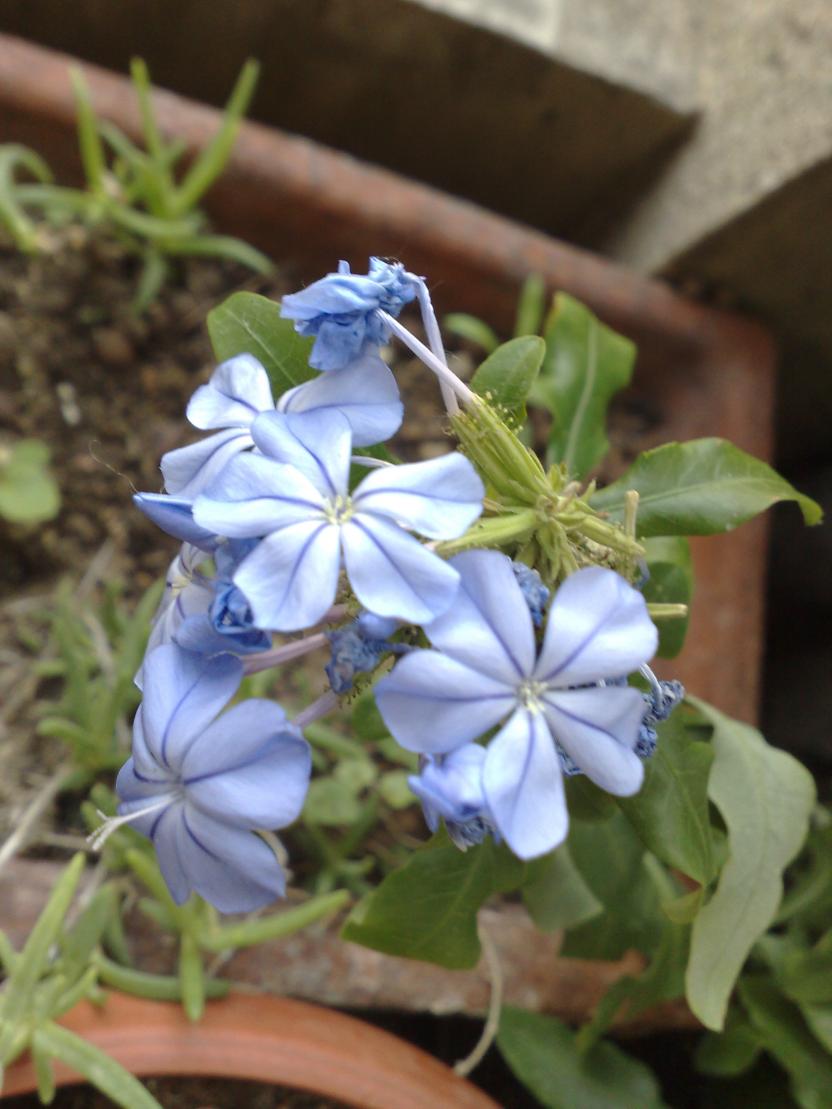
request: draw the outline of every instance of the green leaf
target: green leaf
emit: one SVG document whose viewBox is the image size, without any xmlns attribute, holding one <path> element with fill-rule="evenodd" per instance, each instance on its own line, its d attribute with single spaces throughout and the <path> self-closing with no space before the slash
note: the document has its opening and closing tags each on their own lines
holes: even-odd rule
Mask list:
<svg viewBox="0 0 832 1109">
<path fill-rule="evenodd" d="M 832 1059 L 814 1038 L 805 1024 L 798 1008 L 783 997 L 771 981 L 761 976 L 748 976 L 739 983 L 740 997 L 752 1023 L 763 1041 L 766 1048 L 790 1074 L 794 1095 L 802 1109 L 825 1109 L 829 1104 L 829 1095 L 832 1090 Z"/>
<path fill-rule="evenodd" d="M 815 1004 L 832 1003 L 832 951 L 808 950 L 810 951 L 790 951 L 785 956 L 777 977 L 779 985 L 787 997 L 798 1003 Z"/>
<path fill-rule="evenodd" d="M 705 1074 L 721 1077 L 735 1077 L 749 1070 L 756 1061 L 763 1049 L 763 1043 L 759 1034 L 746 1019 L 736 1021 L 721 1033 L 705 1033 L 698 1042 L 695 1054 L 695 1066 L 698 1071 Z"/>
<path fill-rule="evenodd" d="M 686 984 L 689 1007 L 707 1028 L 721 1030 L 730 993 L 752 946 L 774 920 L 783 892 L 782 872 L 803 845 L 816 796 L 811 774 L 792 756 L 769 746 L 755 728 L 730 719 L 705 702 L 688 698 L 713 727 L 712 741 L 715 754 L 709 782 L 709 796 L 719 810 L 728 829 L 729 857 L 720 874 L 716 892 L 694 920 Z"/>
<path fill-rule="evenodd" d="M 671 718 L 658 726 L 658 742 L 654 755 L 646 761 L 644 785 L 634 797 L 617 798 L 617 803 L 645 846 L 666 864 L 679 870 L 704 885 L 713 877 L 715 868 L 709 816 L 708 781 L 713 755 L 711 744 L 690 738 L 680 708 Z"/>
<path fill-rule="evenodd" d="M 70 1031 L 52 1022 L 47 1022 L 37 1028 L 34 1034 L 34 1046 L 41 1055 L 54 1057 L 76 1072 L 123 1109 L 163 1109 L 156 1100 L 138 1080 L 113 1059 L 91 1043 L 84 1040 Z"/>
<path fill-rule="evenodd" d="M 589 823 L 573 820 L 568 841 L 572 859 L 593 895 L 604 907 L 606 912 L 568 932 L 562 953 L 569 957 L 605 959 L 618 959 L 631 947 L 647 953 L 652 952 L 660 938 L 662 923 L 656 889 L 645 866 L 645 851 L 643 845 L 621 812 L 607 821 Z"/>
<path fill-rule="evenodd" d="M 389 874 L 381 884 L 358 904 L 345 924 L 342 935 L 346 939 L 386 953 L 432 962 L 451 969 L 474 967 L 481 955 L 477 930 L 477 911 L 493 893 L 519 888 L 535 875 L 535 864 L 524 864 L 489 840 L 463 853 L 450 843 L 445 833 L 439 833 L 426 845 L 411 855 L 403 866 Z"/>
<path fill-rule="evenodd" d="M 645 598 L 649 603 L 668 604 L 690 604 L 693 588 L 693 570 L 689 544 L 684 537 L 653 537 L 644 542 L 649 578 L 642 591 Z M 674 658 L 679 654 L 684 644 L 690 618 L 686 616 L 658 621 L 659 641 L 657 656 L 664 658 Z"/>
<path fill-rule="evenodd" d="M 317 375 L 308 363 L 313 340 L 298 335 L 295 331 L 292 321 L 280 318 L 280 304 L 260 295 L 248 292 L 236 292 L 207 314 L 207 326 L 217 361 L 224 361 L 240 353 L 252 353 L 266 368 L 275 396 Z"/>
<path fill-rule="evenodd" d="M 544 932 L 550 932 L 577 927 L 603 912 L 603 906 L 586 883 L 572 860 L 568 848 L 565 844 L 541 860 L 538 875 L 523 888 L 523 900 L 535 925 Z"/>
<path fill-rule="evenodd" d="M 648 1068 L 609 1042 L 599 1042 L 583 1055 L 577 1051 L 574 1032 L 554 1018 L 505 1006 L 502 1011 L 497 1043 L 500 1051 L 517 1077 L 547 1109 L 661 1109 L 664 1105 L 656 1079 Z"/>
<path fill-rule="evenodd" d="M 553 417 L 548 460 L 555 463 L 564 463 L 572 477 L 584 477 L 603 459 L 609 447 L 606 432 L 607 410 L 613 395 L 630 383 L 635 357 L 635 347 L 631 342 L 600 323 L 586 307 L 566 294 L 558 293 L 545 328 L 546 355 L 531 401 L 551 411 Z"/>
<path fill-rule="evenodd" d="M 832 1004 L 801 1004 L 800 1009 L 802 1014 L 812 1032 L 830 1055 L 832 1055 Z"/>
<path fill-rule="evenodd" d="M 186 931 L 181 935 L 178 970 L 181 988 L 183 1008 L 188 1019 L 193 1022 L 198 1022 L 204 1013 L 206 979 L 201 955 L 195 939 L 191 933 Z"/>
<path fill-rule="evenodd" d="M 816 502 L 801 494 L 764 462 L 751 456 L 724 439 L 704 438 L 683 443 L 671 443 L 643 453 L 620 479 L 595 493 L 590 502 L 593 508 L 604 511 L 620 523 L 624 518 L 624 495 L 631 489 L 640 494 L 637 528 L 639 536 L 706 535 L 729 531 L 780 501 L 791 500 L 798 504 L 808 525 L 818 524 L 822 518 L 822 510 Z"/>
<path fill-rule="evenodd" d="M 335 826 L 348 826 L 354 824 L 361 816 L 362 806 L 356 795 L 356 791 L 350 785 L 331 777 L 314 779 L 310 784 L 304 808 L 304 819 L 312 823 L 330 827 Z"/>
<path fill-rule="evenodd" d="M 383 800 L 392 808 L 398 810 L 408 808 L 416 803 L 416 799 L 408 783 L 409 774 L 407 770 L 399 769 L 385 772 L 379 780 L 378 791 Z"/>
<path fill-rule="evenodd" d="M 507 422 L 521 424 L 525 419 L 525 403 L 542 363 L 547 349 L 542 338 L 535 336 L 527 336 L 510 340 L 500 346 L 479 366 L 470 383 L 474 392 L 488 400 L 493 407 L 505 414 Z"/>
<path fill-rule="evenodd" d="M 41 440 L 25 439 L 19 441 L 10 449 L 0 447 L 0 514 L 13 523 L 22 524 L 34 524 L 51 519 L 59 512 L 60 496 L 57 484 L 49 469 L 49 448 Z"/>
<path fill-rule="evenodd" d="M 483 321 L 476 317 L 465 313 L 453 313 L 447 315 L 443 318 L 442 325 L 444 331 L 479 346 L 488 354 L 492 353 L 499 347 L 499 338 L 490 326 Z"/>
<path fill-rule="evenodd" d="M 340 890 L 328 894 L 312 898 L 295 907 L 255 919 L 247 919 L 240 922 L 219 927 L 199 937 L 202 948 L 219 953 L 243 947 L 247 947 L 287 936 L 339 911 L 347 905 L 350 899 L 348 892 Z"/>
<path fill-rule="evenodd" d="M 546 304 L 546 287 L 543 278 L 537 274 L 532 274 L 524 282 L 518 300 L 514 332 L 515 337 L 540 334 Z"/>
</svg>

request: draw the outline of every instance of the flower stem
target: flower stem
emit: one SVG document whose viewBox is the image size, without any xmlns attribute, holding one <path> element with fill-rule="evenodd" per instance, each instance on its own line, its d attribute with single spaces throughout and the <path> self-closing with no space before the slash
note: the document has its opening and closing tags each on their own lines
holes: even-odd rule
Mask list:
<svg viewBox="0 0 832 1109">
<path fill-rule="evenodd" d="M 337 707 L 339 703 L 337 695 L 333 691 L 328 690 L 294 717 L 293 723 L 300 728 L 302 728 L 326 715 Z"/>
<path fill-rule="evenodd" d="M 328 641 L 326 633 L 320 632 L 247 657 L 243 662 L 245 675 L 255 674 L 303 656 L 326 645 Z"/>
</svg>

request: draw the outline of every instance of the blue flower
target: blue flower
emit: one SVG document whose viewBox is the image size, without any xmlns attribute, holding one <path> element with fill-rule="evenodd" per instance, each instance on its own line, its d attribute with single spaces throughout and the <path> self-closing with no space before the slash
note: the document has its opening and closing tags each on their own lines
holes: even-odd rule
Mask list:
<svg viewBox="0 0 832 1109">
<path fill-rule="evenodd" d="M 254 830 L 283 828 L 299 817 L 307 791 L 311 765 L 310 750 L 299 729 L 288 722 L 280 706 L 264 700 L 247 700 L 217 715 L 238 690 L 243 670 L 241 661 L 226 654 L 207 661 L 169 644 L 155 649 L 145 662 L 145 695 L 134 722 L 133 754 L 119 773 L 116 787 L 120 800 L 119 817 L 153 840 L 163 875 L 174 900 L 181 905 L 193 890 L 223 912 L 248 912 L 266 905 L 285 892 L 285 877 L 274 852 Z"/>
<path fill-rule="evenodd" d="M 374 353 L 389 336 L 388 329 L 377 313 L 380 309 L 395 317 L 416 295 L 415 283 L 401 263 L 391 263 L 372 257 L 367 275 L 353 275 L 347 262 L 340 261 L 337 273 L 331 273 L 297 293 L 284 296 L 281 305 L 281 316 L 294 320 L 297 333 L 316 338 L 310 358 L 310 365 L 323 371 L 341 370 L 364 353 Z"/>
<path fill-rule="evenodd" d="M 351 430 L 345 417 L 336 411 L 260 415 L 251 428 L 254 442 L 262 454 L 242 454 L 233 459 L 194 505 L 194 522 L 210 532 L 236 538 L 263 538 L 233 574 L 233 581 L 249 599 L 257 627 L 289 632 L 315 625 L 335 600 L 342 560 L 355 596 L 372 613 L 418 623 L 431 619 L 451 605 L 458 584 L 458 572 L 404 530 L 408 528 L 434 540 L 459 537 L 482 512 L 483 485 L 469 461 L 456 452 L 427 462 L 375 469 L 350 493 L 348 484 L 351 453 Z"/>
<path fill-rule="evenodd" d="M 193 520 L 193 505 L 190 500 L 164 494 L 136 493 L 132 498 L 135 506 L 155 524 L 168 534 L 206 553 L 212 553 L 223 540 L 216 533 L 200 526 Z"/>
<path fill-rule="evenodd" d="M 326 634 L 330 644 L 331 656 L 325 667 L 332 691 L 340 695 L 348 692 L 352 687 L 356 674 L 370 672 L 375 669 L 384 655 L 390 652 L 404 653 L 411 648 L 388 641 L 399 625 L 395 619 L 379 617 L 374 614 L 365 612 L 349 624 Z"/>
<path fill-rule="evenodd" d="M 259 413 L 275 409 L 270 384 L 265 369 L 253 355 L 244 353 L 222 363 L 216 368 L 208 383 L 199 387 L 190 400 L 186 414 L 192 425 L 202 430 L 223 429 L 201 441 L 166 453 L 160 462 L 166 491 L 184 500 L 193 500 L 235 455 L 254 446 L 249 429 Z"/>
<path fill-rule="evenodd" d="M 541 648 L 537 653 L 532 618 L 508 558 L 496 551 L 470 551 L 451 560 L 462 580 L 452 607 L 424 628 L 435 649 L 410 652 L 375 686 L 379 710 L 393 736 L 407 749 L 431 755 L 448 754 L 505 721 L 487 745 L 482 777 L 485 800 L 496 827 L 516 855 L 525 859 L 548 853 L 566 837 L 568 822 L 558 745 L 599 787 L 622 797 L 637 792 L 643 780 L 643 764 L 634 751 L 644 711 L 643 695 L 633 687 L 597 684 L 610 675 L 628 675 L 655 652 L 657 636 L 642 596 L 612 571 L 593 566 L 573 573 L 559 588 L 551 605 Z"/>
<path fill-rule="evenodd" d="M 296 413 L 335 409 L 345 416 L 352 430 L 354 447 L 366 447 L 386 441 L 398 430 L 402 422 L 404 411 L 396 381 L 390 369 L 377 354 L 365 354 L 342 369 L 321 375 L 288 391 L 281 396 L 277 406 L 278 411 Z"/>
<path fill-rule="evenodd" d="M 489 811 L 483 787 L 483 769 L 486 757 L 486 749 L 470 742 L 446 754 L 422 756 L 419 775 L 408 777 L 409 786 L 421 802 L 426 822 L 432 832 L 436 832 L 442 818 L 453 843 L 462 850 L 482 842 L 487 835 L 496 833 L 494 821 Z"/>
</svg>

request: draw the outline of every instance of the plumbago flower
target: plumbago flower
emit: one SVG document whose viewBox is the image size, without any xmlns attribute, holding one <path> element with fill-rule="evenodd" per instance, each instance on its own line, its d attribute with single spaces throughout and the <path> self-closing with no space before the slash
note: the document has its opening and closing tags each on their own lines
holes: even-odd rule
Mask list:
<svg viewBox="0 0 832 1109">
<path fill-rule="evenodd" d="M 475 743 L 467 743 L 444 755 L 422 755 L 420 762 L 420 774 L 409 776 L 408 782 L 412 791 L 420 800 L 427 824 L 431 832 L 436 832 L 442 819 L 453 843 L 461 850 L 480 843 L 490 833 L 499 841 L 500 837 L 486 799 L 483 786 L 483 770 L 487 749 Z"/>
<path fill-rule="evenodd" d="M 274 852 L 254 830 L 284 828 L 301 813 L 310 777 L 311 757 L 307 742 L 275 702 L 249 699 L 218 715 L 238 689 L 244 671 L 241 661 L 227 654 L 207 659 L 165 644 L 152 651 L 144 663 L 144 698 L 135 718 L 132 756 L 119 773 L 116 788 L 121 802 L 118 817 L 104 825 L 97 838 L 99 845 L 117 825 L 128 822 L 153 841 L 164 878 L 175 901 L 180 905 L 195 891 L 223 912 L 247 912 L 266 905 L 285 892 L 285 877 Z"/>
<path fill-rule="evenodd" d="M 408 533 L 408 528 L 434 540 L 460 537 L 482 511 L 483 484 L 468 460 L 456 452 L 425 462 L 376 468 L 350 493 L 351 430 L 343 414 L 331 411 L 260 415 L 250 428 L 260 454 L 239 455 L 230 462 L 193 505 L 193 520 L 199 528 L 236 539 L 261 539 L 236 570 L 232 580 L 248 600 L 257 626 L 279 631 L 299 630 L 319 622 L 335 599 L 342 560 L 355 597 L 373 613 L 417 623 L 432 619 L 452 604 L 459 580 L 457 571 Z"/>
<path fill-rule="evenodd" d="M 375 686 L 378 707 L 392 734 L 404 748 L 434 757 L 456 751 L 508 718 L 486 747 L 481 776 L 485 811 L 514 853 L 525 860 L 548 852 L 565 839 L 568 825 L 559 748 L 598 786 L 621 797 L 637 793 L 643 778 L 643 764 L 634 750 L 646 707 L 642 694 L 632 687 L 603 683 L 636 670 L 655 653 L 658 637 L 642 596 L 614 572 L 596 566 L 576 571 L 561 585 L 551 604 L 541 647 L 537 652 L 532 617 L 508 558 L 495 551 L 470 551 L 451 560 L 461 579 L 459 592 L 451 608 L 424 628 L 434 649 L 410 652 Z"/>
<path fill-rule="evenodd" d="M 281 316 L 294 320 L 296 331 L 302 335 L 315 337 L 309 364 L 323 371 L 339 371 L 364 353 L 377 353 L 378 347 L 389 339 L 389 328 L 380 315 L 380 310 L 396 318 L 404 306 L 418 295 L 413 278 L 401 263 L 390 263 L 376 257 L 371 257 L 368 275 L 351 274 L 347 261 L 340 261 L 337 272 L 329 274 L 297 293 L 284 296 L 281 303 Z"/>
<path fill-rule="evenodd" d="M 275 409 L 267 371 L 253 355 L 244 353 L 220 364 L 207 384 L 200 386 L 190 400 L 186 413 L 191 424 L 201 430 L 215 430 L 215 434 L 193 444 L 166 453 L 160 462 L 166 491 L 184 500 L 193 500 L 216 476 L 230 459 L 254 446 L 250 428 L 258 415 Z M 335 409 L 342 412 L 352 428 L 354 446 L 370 446 L 386 440 L 398 430 L 403 418 L 403 409 L 394 377 L 388 366 L 376 355 L 367 355 L 335 374 L 321 376 L 285 392 L 277 404 L 278 410 L 299 412 Z"/>
</svg>

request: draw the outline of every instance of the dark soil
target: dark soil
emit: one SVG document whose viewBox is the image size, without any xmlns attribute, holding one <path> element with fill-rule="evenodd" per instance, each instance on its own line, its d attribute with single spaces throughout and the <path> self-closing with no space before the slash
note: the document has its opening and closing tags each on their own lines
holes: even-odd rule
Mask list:
<svg viewBox="0 0 832 1109">
<path fill-rule="evenodd" d="M 147 1079 L 145 1084 L 150 1092 L 165 1109 L 343 1109 L 343 1104 L 313 1095 L 260 1083 L 186 1078 L 178 1079 Z M 111 1109 L 113 1101 L 88 1086 L 66 1088 L 58 1092 L 52 1104 L 53 1109 Z M 35 1095 L 8 1099 L 5 1105 L 10 1109 L 35 1109 L 41 1104 Z"/>
</svg>

